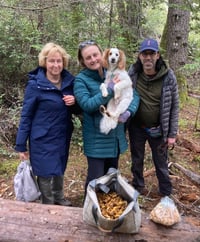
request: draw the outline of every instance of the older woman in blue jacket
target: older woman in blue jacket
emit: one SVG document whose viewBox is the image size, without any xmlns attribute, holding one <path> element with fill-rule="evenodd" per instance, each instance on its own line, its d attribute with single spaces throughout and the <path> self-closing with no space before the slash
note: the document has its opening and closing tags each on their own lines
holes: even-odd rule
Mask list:
<svg viewBox="0 0 200 242">
<path fill-rule="evenodd" d="M 63 176 L 66 168 L 71 137 L 73 129 L 72 119 L 71 121 L 72 112 L 76 110 L 75 99 L 73 93 L 73 87 L 74 77 L 64 68 L 67 67 L 68 61 L 68 56 L 65 50 L 60 46 L 53 43 L 47 43 L 40 52 L 39 57 L 39 67 L 29 73 L 29 80 L 26 88 L 20 122 L 17 135 L 15 148 L 19 153 L 20 160 L 25 160 L 30 159 L 34 175 L 37 176 L 38 183 L 41 193 L 41 199 L 43 204 L 54 204 L 67 206 L 72 205 L 70 201 L 64 199 L 63 186 Z M 27 142 L 29 145 L 29 150 L 27 147 Z"/>
<path fill-rule="evenodd" d="M 105 76 L 105 71 L 102 65 L 102 49 L 93 41 L 86 41 L 79 44 L 78 55 L 78 59 L 83 68 L 77 76 L 76 75 L 74 86 L 74 93 L 77 101 L 83 111 L 83 131 L 84 153 L 86 155 L 88 164 L 88 172 L 85 187 L 85 192 L 86 194 L 86 189 L 89 182 L 94 179 L 104 175 L 110 167 L 118 168 L 119 155 L 127 150 L 128 146 L 125 131 L 125 123 L 130 115 L 133 116 L 139 105 L 139 97 L 134 90 L 134 97 L 127 111 L 120 116 L 118 124 L 116 128 L 111 130 L 107 135 L 100 132 L 100 122 L 102 115 L 99 110 L 101 105 L 106 105 L 113 96 L 113 81 L 108 89 L 109 94 L 107 97 L 103 97 L 100 90 L 100 85 L 104 82 Z"/>
</svg>

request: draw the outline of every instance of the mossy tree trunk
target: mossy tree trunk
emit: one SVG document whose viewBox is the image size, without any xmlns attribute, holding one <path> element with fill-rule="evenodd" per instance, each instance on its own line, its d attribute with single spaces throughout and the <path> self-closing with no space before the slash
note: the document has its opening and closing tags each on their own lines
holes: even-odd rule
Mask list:
<svg viewBox="0 0 200 242">
<path fill-rule="evenodd" d="M 184 0 L 168 0 L 169 6 L 167 19 L 166 40 L 166 56 L 169 62 L 169 66 L 175 71 L 179 85 L 180 97 L 182 101 L 186 100 L 187 96 L 187 82 L 182 72 L 181 68 L 187 63 L 188 59 L 188 43 L 189 27 L 190 13 L 189 8 Z"/>
<path fill-rule="evenodd" d="M 188 53 L 188 40 L 189 28 L 190 12 L 185 3 L 184 0 L 169 0 L 169 7 L 167 21 L 167 55 L 170 67 L 176 71 L 177 71 L 183 66 L 187 63 Z"/>
</svg>

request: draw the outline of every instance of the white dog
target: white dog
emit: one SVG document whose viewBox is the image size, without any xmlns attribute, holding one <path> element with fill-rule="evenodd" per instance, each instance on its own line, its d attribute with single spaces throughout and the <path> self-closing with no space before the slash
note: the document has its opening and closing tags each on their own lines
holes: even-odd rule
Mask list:
<svg viewBox="0 0 200 242">
<path fill-rule="evenodd" d="M 131 102 L 133 97 L 133 93 L 132 82 L 126 70 L 125 71 L 126 60 L 125 55 L 123 51 L 116 48 L 112 48 L 104 50 L 103 61 L 103 65 L 107 70 L 105 82 L 101 84 L 100 88 L 102 92 L 102 96 L 106 97 L 108 94 L 107 87 L 108 83 L 112 80 L 114 76 L 118 75 L 119 80 L 114 86 L 114 97 L 108 102 L 107 107 L 100 105 L 100 111 L 103 116 L 100 122 L 100 132 L 107 134 L 112 129 L 114 129 L 117 125 L 119 116 L 126 111 Z"/>
</svg>

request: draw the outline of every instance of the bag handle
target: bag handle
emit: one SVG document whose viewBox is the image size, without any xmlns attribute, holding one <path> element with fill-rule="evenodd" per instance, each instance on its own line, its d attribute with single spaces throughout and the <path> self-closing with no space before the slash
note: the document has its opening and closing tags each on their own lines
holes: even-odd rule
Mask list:
<svg viewBox="0 0 200 242">
<path fill-rule="evenodd" d="M 134 203 L 133 210 L 136 214 L 136 205 L 138 197 L 140 193 L 136 190 L 134 192 L 133 199 Z"/>
<path fill-rule="evenodd" d="M 97 206 L 93 205 L 92 209 L 92 213 L 96 224 L 99 229 L 104 232 L 113 232 L 119 227 L 123 224 L 124 220 L 124 216 L 119 217 L 119 221 L 118 224 L 115 225 L 111 230 L 107 230 L 102 228 L 101 227 L 98 220 L 97 210 L 98 210 Z"/>
</svg>

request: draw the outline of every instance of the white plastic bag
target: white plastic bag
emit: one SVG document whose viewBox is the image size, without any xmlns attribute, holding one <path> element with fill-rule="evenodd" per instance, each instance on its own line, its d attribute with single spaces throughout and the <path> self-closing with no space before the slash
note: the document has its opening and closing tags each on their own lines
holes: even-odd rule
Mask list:
<svg viewBox="0 0 200 242">
<path fill-rule="evenodd" d="M 32 168 L 29 161 L 25 160 L 27 161 L 21 161 L 17 169 L 17 172 L 15 176 L 14 177 L 14 189 L 16 197 L 17 200 L 22 201 L 29 202 L 34 201 L 38 199 L 41 193 L 40 192 L 35 178 L 32 171 Z"/>
<path fill-rule="evenodd" d="M 110 232 L 131 233 L 138 233 L 141 223 L 141 213 L 137 199 L 139 193 L 129 184 L 127 182 L 121 175 L 118 170 L 114 169 L 115 168 L 110 168 L 107 174 L 101 177 L 90 182 L 87 188 L 87 192 L 86 197 L 83 208 L 83 219 L 86 223 L 94 226 L 105 232 Z M 118 218 L 114 219 L 109 219 L 103 216 L 100 207 L 97 197 L 97 192 L 101 191 L 107 193 L 113 191 L 120 195 L 124 199 L 128 202 L 128 205 L 122 214 Z"/>
<path fill-rule="evenodd" d="M 177 208 L 176 207 L 173 200 L 171 199 L 167 196 L 164 196 L 160 201 L 153 209 L 150 214 L 150 219 L 156 223 L 163 224 L 161 225 L 171 226 L 175 224 L 176 223 L 180 222 L 181 218 Z"/>
</svg>

